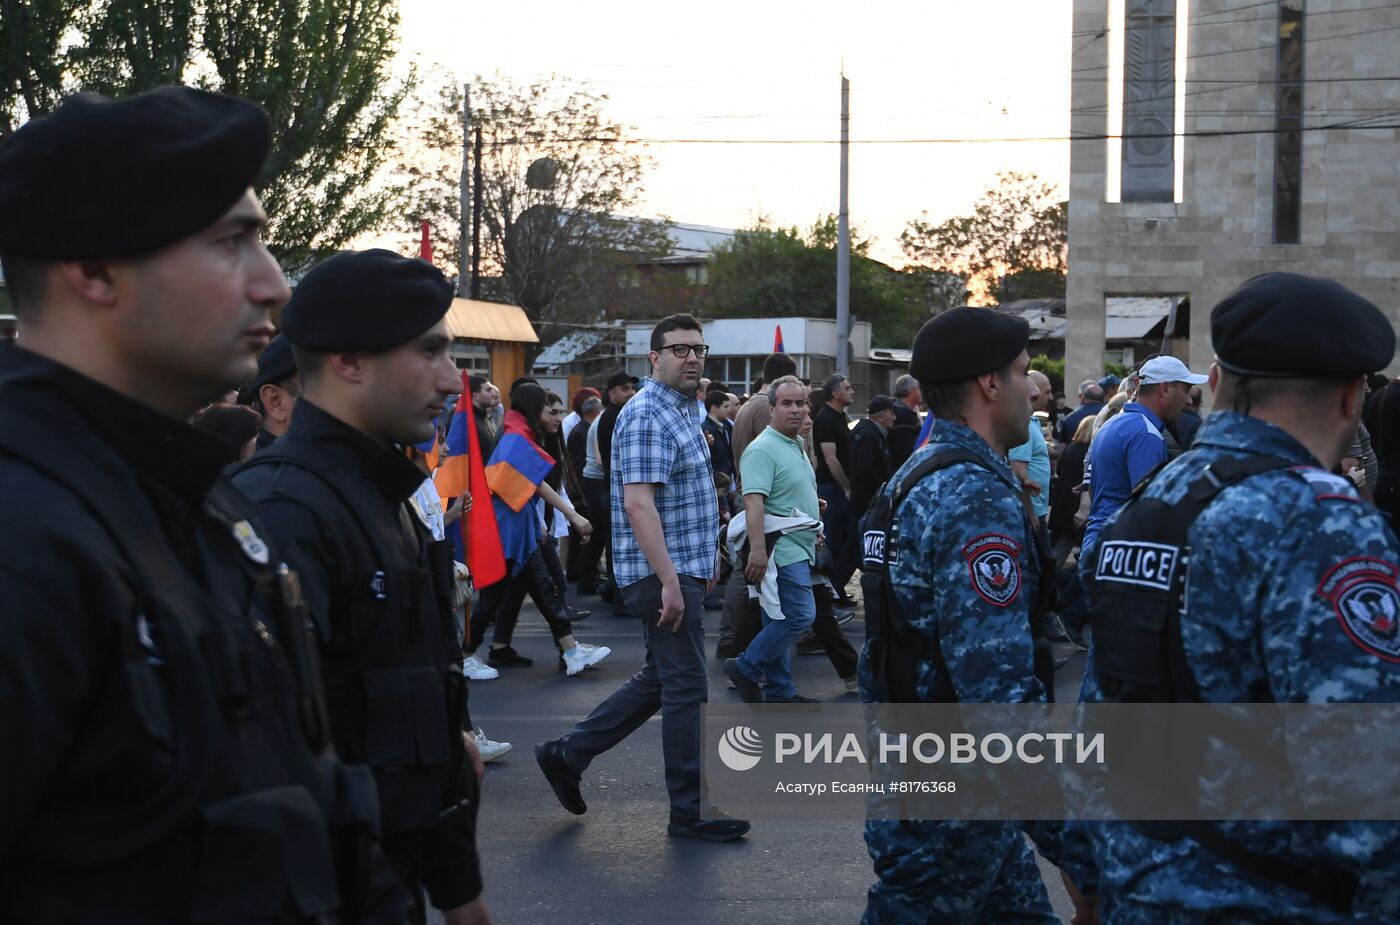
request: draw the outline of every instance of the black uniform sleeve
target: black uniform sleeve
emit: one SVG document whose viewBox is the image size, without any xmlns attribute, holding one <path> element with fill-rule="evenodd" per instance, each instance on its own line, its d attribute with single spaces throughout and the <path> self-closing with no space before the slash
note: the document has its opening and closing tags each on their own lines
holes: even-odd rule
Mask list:
<svg viewBox="0 0 1400 925">
<path fill-rule="evenodd" d="M 484 889 L 480 866 L 476 835 L 480 790 L 473 767 L 469 761 L 463 761 L 455 790 L 461 809 L 443 819 L 439 825 L 424 837 L 422 880 L 433 905 L 440 910 L 449 910 L 468 903 L 480 896 Z"/>
<path fill-rule="evenodd" d="M 123 657 L 117 636 L 91 624 L 71 582 L 68 588 L 36 586 L 31 576 L 20 575 L 0 563 L 0 598 L 5 602 L 0 618 L 0 744 L 0 840 L 0 858 L 10 855 L 32 812 L 45 802 L 45 794 L 83 724 L 94 680 L 93 673 L 97 652 L 103 651 L 114 665 Z"/>
</svg>

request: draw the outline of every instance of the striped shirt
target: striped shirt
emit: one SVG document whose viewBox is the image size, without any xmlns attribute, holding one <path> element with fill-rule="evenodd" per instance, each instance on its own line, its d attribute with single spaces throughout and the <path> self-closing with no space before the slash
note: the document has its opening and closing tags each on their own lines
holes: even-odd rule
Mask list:
<svg viewBox="0 0 1400 925">
<path fill-rule="evenodd" d="M 648 377 L 636 395 L 621 409 L 611 441 L 611 539 L 614 570 L 619 587 L 624 587 L 655 573 L 640 547 L 624 509 L 624 484 L 654 484 L 655 501 L 670 558 L 677 573 L 707 581 L 713 576 L 717 557 L 718 511 L 709 450 L 700 428 L 701 417 L 694 398 Z"/>
</svg>

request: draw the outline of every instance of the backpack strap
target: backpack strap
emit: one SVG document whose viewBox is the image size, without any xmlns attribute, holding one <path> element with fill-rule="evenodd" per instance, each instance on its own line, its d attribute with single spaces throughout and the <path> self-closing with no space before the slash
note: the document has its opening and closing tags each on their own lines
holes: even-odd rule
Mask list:
<svg viewBox="0 0 1400 925">
<path fill-rule="evenodd" d="M 954 447 L 931 454 L 912 469 L 897 486 L 891 502 L 891 517 L 897 517 L 898 508 L 909 493 L 925 477 L 933 472 L 964 462 L 972 463 L 985 469 L 990 472 L 994 471 L 983 457 L 969 449 L 958 447 Z"/>
</svg>

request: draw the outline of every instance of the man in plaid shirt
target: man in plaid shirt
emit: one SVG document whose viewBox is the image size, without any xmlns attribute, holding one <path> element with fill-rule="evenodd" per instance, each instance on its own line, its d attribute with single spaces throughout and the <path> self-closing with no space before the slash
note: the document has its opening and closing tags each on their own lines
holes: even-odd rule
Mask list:
<svg viewBox="0 0 1400 925">
<path fill-rule="evenodd" d="M 701 788 L 702 708 L 708 693 L 704 648 L 703 599 L 717 577 L 718 514 L 708 449 L 700 428 L 700 412 L 695 400 L 707 349 L 700 324 L 687 313 L 661 319 L 652 332 L 650 357 L 653 373 L 619 414 L 611 447 L 611 475 L 613 564 L 622 599 L 630 612 L 642 621 L 647 653 L 645 667 L 564 736 L 536 746 L 537 761 L 564 807 L 577 815 L 587 810 L 579 789 L 581 774 L 594 757 L 616 745 L 658 711 L 662 712 L 665 775 L 671 802 L 669 835 L 723 842 L 739 839 L 750 829 L 749 822 L 722 817 L 703 804 Z"/>
</svg>

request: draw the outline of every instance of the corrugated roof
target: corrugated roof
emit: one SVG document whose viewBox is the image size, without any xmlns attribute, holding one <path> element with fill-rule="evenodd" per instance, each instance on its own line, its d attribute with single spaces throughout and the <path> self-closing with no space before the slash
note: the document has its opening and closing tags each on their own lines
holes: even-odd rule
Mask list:
<svg viewBox="0 0 1400 925">
<path fill-rule="evenodd" d="M 570 363 L 604 340 L 610 332 L 603 330 L 590 330 L 569 333 L 543 350 L 534 360 L 534 367 L 550 367 Z"/>
<path fill-rule="evenodd" d="M 539 338 L 523 308 L 513 305 L 460 298 L 455 298 L 445 318 L 451 337 L 517 343 L 539 343 Z"/>
</svg>

